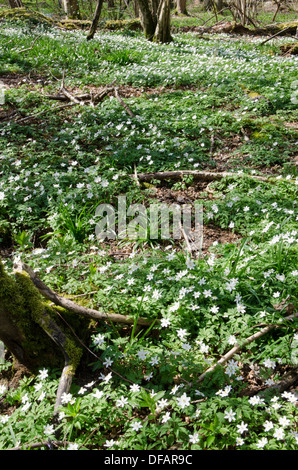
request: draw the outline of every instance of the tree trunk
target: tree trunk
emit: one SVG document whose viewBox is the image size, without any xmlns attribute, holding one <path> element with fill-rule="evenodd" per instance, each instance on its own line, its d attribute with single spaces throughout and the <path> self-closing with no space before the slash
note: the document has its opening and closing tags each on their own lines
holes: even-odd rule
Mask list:
<svg viewBox="0 0 298 470">
<path fill-rule="evenodd" d="M 21 8 L 23 7 L 22 0 L 8 0 L 9 2 L 9 4 L 12 9 L 17 8 Z"/>
<path fill-rule="evenodd" d="M 95 11 L 93 21 L 87 36 L 87 40 L 93 39 L 94 35 L 96 31 L 101 13 L 102 8 L 103 4 L 103 0 L 98 0 Z"/>
<path fill-rule="evenodd" d="M 156 42 L 164 43 L 168 43 L 172 41 L 172 37 L 170 31 L 170 0 L 162 0 L 159 7 L 157 14 L 157 24 L 155 32 L 153 39 Z"/>
<path fill-rule="evenodd" d="M 59 318 L 56 312 L 48 306 L 37 289 L 32 282 L 28 274 L 20 270 L 16 270 L 14 277 L 6 273 L 0 260 L 0 339 L 15 359 L 33 373 L 44 367 L 57 367 L 70 366 L 74 371 L 79 362 L 81 355 L 81 350 L 74 342 L 72 337 L 68 337 L 64 330 L 64 325 L 59 325 Z"/>
<path fill-rule="evenodd" d="M 147 39 L 151 40 L 153 39 L 156 27 L 156 20 L 153 15 L 149 5 L 148 0 L 137 0 L 138 5 L 139 9 L 139 14 L 141 23 L 145 36 Z"/>
<path fill-rule="evenodd" d="M 152 0 L 150 4 L 149 4 L 148 0 L 137 0 L 138 3 L 140 20 L 144 31 L 145 36 L 148 40 L 152 40 L 156 42 L 166 43 L 172 41 L 172 38 L 170 32 L 170 0 L 159 0 L 157 9 L 157 0 Z"/>
<path fill-rule="evenodd" d="M 177 13 L 180 15 L 187 15 L 186 2 L 186 0 L 177 0 Z"/>
<path fill-rule="evenodd" d="M 69 19 L 80 19 L 80 14 L 78 0 L 62 0 L 63 8 L 65 13 Z"/>
<path fill-rule="evenodd" d="M 140 17 L 139 16 L 139 9 L 138 5 L 137 0 L 134 0 L 133 4 L 134 6 L 134 13 L 136 18 Z"/>
<path fill-rule="evenodd" d="M 19 260 L 14 263 L 14 277 L 6 273 L 0 258 L 0 340 L 20 364 L 33 374 L 42 368 L 47 367 L 51 368 L 60 367 L 62 371 L 58 388 L 53 416 L 56 417 L 62 402 L 63 393 L 68 393 L 76 370 L 81 361 L 83 350 L 76 340 L 81 344 L 89 343 L 91 333 L 90 324 L 91 319 L 98 319 L 104 321 L 112 321 L 131 325 L 136 322 L 133 318 L 115 313 L 109 314 L 84 307 L 60 296 L 47 287 L 31 268 Z M 144 318 L 138 317 L 137 324 L 150 326 L 151 322 Z M 48 301 L 53 303 L 56 307 L 49 306 Z"/>
<path fill-rule="evenodd" d="M 160 2 L 160 0 L 151 0 L 151 7 L 152 15 L 154 19 L 155 23 L 157 23 L 157 18 L 158 10 Z"/>
</svg>

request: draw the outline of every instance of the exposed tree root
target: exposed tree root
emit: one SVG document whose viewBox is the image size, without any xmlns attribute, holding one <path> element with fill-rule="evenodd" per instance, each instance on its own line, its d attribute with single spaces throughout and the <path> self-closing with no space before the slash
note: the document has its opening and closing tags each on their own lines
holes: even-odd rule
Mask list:
<svg viewBox="0 0 298 470">
<path fill-rule="evenodd" d="M 66 335 L 57 324 L 47 310 L 45 306 L 43 307 L 41 302 L 38 303 L 40 308 L 36 308 L 37 311 L 34 317 L 34 319 L 63 353 L 65 363 L 60 380 L 56 397 L 56 400 L 54 408 L 54 415 L 57 414 L 62 403 L 61 398 L 64 393 L 68 393 L 77 367 L 81 357 L 81 352 L 80 347 L 76 346 L 75 342 L 68 337 Z M 15 275 L 19 276 L 19 282 L 23 275 L 23 274 L 28 272 L 24 269 L 25 265 L 20 262 L 15 264 L 14 269 Z M 36 307 L 38 300 L 34 300 Z"/>
<path fill-rule="evenodd" d="M 59 295 L 53 291 L 37 277 L 36 273 L 27 265 L 21 262 L 21 268 L 29 275 L 31 280 L 35 286 L 43 296 L 54 303 L 54 304 L 74 313 L 97 320 L 106 320 L 117 323 L 129 324 L 130 325 L 135 323 L 135 319 L 121 314 L 106 313 L 79 305 L 74 302 Z M 137 321 L 138 325 L 150 326 L 152 322 L 144 318 L 139 317 Z"/>
</svg>

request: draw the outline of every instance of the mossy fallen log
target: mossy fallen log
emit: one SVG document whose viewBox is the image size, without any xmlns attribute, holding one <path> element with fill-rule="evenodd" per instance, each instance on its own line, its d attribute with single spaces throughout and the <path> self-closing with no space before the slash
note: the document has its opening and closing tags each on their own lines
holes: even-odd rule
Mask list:
<svg viewBox="0 0 298 470">
<path fill-rule="evenodd" d="M 29 10 L 25 8 L 16 8 L 14 9 L 0 10 L 0 22 L 5 20 L 18 19 L 26 20 L 34 24 L 38 24 L 40 23 L 50 25 L 55 25 L 55 21 L 49 17 L 39 12 L 33 10 Z"/>
<path fill-rule="evenodd" d="M 289 44 L 285 44 L 281 46 L 280 45 L 280 49 L 284 55 L 298 55 L 298 44 L 296 43 L 287 43 Z"/>
<path fill-rule="evenodd" d="M 64 29 L 71 30 L 82 30 L 89 29 L 91 24 L 91 21 L 87 20 L 64 19 L 62 19 L 56 24 L 60 27 Z"/>
<path fill-rule="evenodd" d="M 195 31 L 199 32 L 200 34 L 207 33 L 213 34 L 213 33 L 217 34 L 221 33 L 242 35 L 247 36 L 270 36 L 274 35 L 285 36 L 295 36 L 298 26 L 298 20 L 296 20 L 291 22 L 271 24 L 263 27 L 255 28 L 247 27 L 233 21 L 231 22 L 226 22 L 215 25 L 211 27 L 204 28 L 196 27 Z"/>
<path fill-rule="evenodd" d="M 11 20 L 20 20 L 27 21 L 34 25 L 41 24 L 46 24 L 50 26 L 55 26 L 67 30 L 85 30 L 90 28 L 92 21 L 88 20 L 82 20 L 63 18 L 51 18 L 39 12 L 25 8 L 17 8 L 13 9 L 7 9 L 0 11 L 0 21 Z M 134 31 L 142 30 L 141 24 L 139 19 L 130 19 L 126 20 L 113 20 L 103 21 L 102 29 L 113 31 L 127 30 Z"/>
<path fill-rule="evenodd" d="M 139 19 L 131 19 L 127 20 L 109 20 L 105 22 L 104 29 L 110 30 L 113 31 L 123 30 L 124 29 L 132 31 L 142 30 L 141 24 Z"/>
</svg>

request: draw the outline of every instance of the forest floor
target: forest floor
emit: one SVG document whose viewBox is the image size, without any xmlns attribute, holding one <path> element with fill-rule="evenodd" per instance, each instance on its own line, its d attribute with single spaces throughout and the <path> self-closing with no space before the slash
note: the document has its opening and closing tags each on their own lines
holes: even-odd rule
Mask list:
<svg viewBox="0 0 298 470">
<path fill-rule="evenodd" d="M 206 40 L 193 33 L 175 33 L 173 45 L 151 45 L 138 31 L 100 32 L 87 44 L 83 31 L 67 31 L 29 22 L 3 21 L 0 36 L 0 77 L 4 99 L 0 107 L 0 254 L 6 270 L 12 275 L 15 256 L 29 264 L 54 291 L 87 307 L 160 321 L 162 325 L 149 330 L 103 323 L 93 325 L 89 345 L 97 359 L 87 352 L 84 365 L 79 368 L 71 391 L 74 401 L 65 403 L 66 418 L 62 418 L 66 446 L 70 441 L 81 448 L 146 449 L 233 449 L 244 448 L 297 449 L 297 360 L 297 159 L 297 56 L 282 54 L 281 46 L 294 40 L 288 37 L 276 38 L 263 45 L 264 37 L 258 38 L 206 34 Z M 153 204 L 203 206 L 203 235 L 199 249 L 190 252 L 186 238 L 151 238 L 149 231 L 136 241 L 118 236 L 102 242 L 95 237 L 95 208 L 100 204 L 117 205 L 118 196 L 126 196 L 128 204 L 141 204 L 148 209 Z M 43 438 L 43 426 L 50 422 L 59 370 L 50 371 L 46 384 L 37 375 L 15 374 L 8 352 L 1 368 L 0 387 L 6 390 L 0 403 L 3 427 L 0 448 L 10 448 Z M 241 349 L 204 380 L 196 381 L 234 346 L 269 324 L 278 325 L 271 333 Z M 240 437 L 235 426 L 247 421 L 251 430 Z M 261 427 L 270 420 L 275 423 L 270 439 Z M 145 429 L 138 434 L 129 427 L 137 419 Z M 48 399 L 40 401 L 36 392 L 42 383 Z M 176 172 L 175 178 L 159 179 L 162 172 Z M 23 407 L 30 402 L 32 408 L 25 417 Z M 286 399 L 279 410 L 271 404 Z M 94 378 L 93 396 L 88 388 Z M 133 390 L 143 388 L 141 398 Z M 141 176 L 154 175 L 145 182 Z"/>
</svg>

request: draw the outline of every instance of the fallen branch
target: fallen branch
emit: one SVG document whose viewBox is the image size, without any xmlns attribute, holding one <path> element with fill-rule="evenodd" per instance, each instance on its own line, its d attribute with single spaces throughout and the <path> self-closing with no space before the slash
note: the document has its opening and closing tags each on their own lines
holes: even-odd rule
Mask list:
<svg viewBox="0 0 298 470">
<path fill-rule="evenodd" d="M 35 286 L 43 296 L 54 303 L 54 304 L 66 309 L 67 310 L 85 317 L 90 317 L 97 320 L 107 320 L 116 323 L 131 324 L 135 324 L 135 319 L 120 314 L 108 313 L 101 312 L 90 308 L 84 307 L 74 302 L 59 295 L 53 291 L 41 281 L 33 270 L 27 265 L 21 262 L 21 268 L 29 275 L 31 280 Z M 138 325 L 150 326 L 152 322 L 144 318 L 140 317 L 136 320 Z"/>
<path fill-rule="evenodd" d="M 266 388 L 266 393 L 268 393 L 268 391 L 273 391 L 277 393 L 281 393 L 289 389 L 298 379 L 298 368 L 297 366 L 283 376 L 280 381 Z M 258 394 L 262 395 L 264 392 L 262 391 Z"/>
<path fill-rule="evenodd" d="M 245 177 L 256 180 L 264 182 L 268 182 L 275 181 L 276 177 L 267 177 L 255 175 L 250 175 L 243 173 L 239 173 L 225 172 L 219 173 L 204 171 L 199 172 L 194 170 L 183 170 L 181 171 L 171 171 L 151 173 L 142 173 L 138 174 L 139 181 L 149 181 L 153 179 L 159 180 L 176 179 L 180 179 L 186 176 L 193 176 L 193 180 L 207 182 L 218 181 L 226 177 L 236 178 L 241 177 Z"/>
<path fill-rule="evenodd" d="M 46 98 L 51 100 L 64 101 L 69 100 L 76 104 L 81 105 L 85 105 L 88 101 L 93 106 L 97 104 L 103 100 L 109 93 L 113 93 L 115 89 L 114 85 L 116 82 L 116 80 L 112 82 L 112 83 L 108 85 L 102 90 L 94 95 L 93 96 L 92 92 L 87 93 L 83 93 L 76 95 L 72 94 L 71 92 L 67 90 L 64 84 L 64 71 L 61 85 L 57 95 L 45 95 Z M 59 78 L 53 77 L 57 80 Z"/>
<path fill-rule="evenodd" d="M 198 378 L 197 382 L 201 382 L 205 379 L 206 375 L 215 370 L 217 366 L 225 364 L 229 360 L 244 347 L 266 334 L 277 327 L 277 325 L 269 325 L 264 328 L 258 332 L 245 339 L 241 344 L 242 345 L 237 344 L 229 351 L 218 361 L 214 365 L 209 368 L 202 374 Z M 284 318 L 285 321 L 291 320 L 295 317 L 297 317 L 297 313 Z"/>
<path fill-rule="evenodd" d="M 291 26 L 290 26 L 286 28 L 280 31 L 279 31 L 268 38 L 259 44 L 262 45 L 263 45 L 268 42 L 275 37 L 285 32 L 291 28 Z"/>
<path fill-rule="evenodd" d="M 76 105 L 73 103 L 67 103 L 67 104 L 55 107 L 50 109 L 46 109 L 42 111 L 35 114 L 32 114 L 23 118 L 17 120 L 16 122 L 18 123 L 26 121 L 34 118 L 44 114 L 50 111 L 54 110 L 54 111 L 72 106 Z"/>
<path fill-rule="evenodd" d="M 33 41 L 31 44 L 31 46 L 27 48 L 22 49 L 18 51 L 17 52 L 14 48 L 13 51 L 16 51 L 18 54 L 21 53 L 31 50 L 32 50 L 37 40 L 42 35 L 38 35 Z"/>
<path fill-rule="evenodd" d="M 296 20 L 290 22 L 284 23 L 280 23 L 264 26 L 266 27 L 255 27 L 252 29 L 242 25 L 241 23 L 236 23 L 235 21 L 221 22 L 215 24 L 207 28 L 198 27 L 197 26 L 195 30 L 202 34 L 206 32 L 217 33 L 236 34 L 254 36 L 270 36 L 276 34 L 286 36 L 295 36 L 298 25 L 298 21 Z"/>
<path fill-rule="evenodd" d="M 98 94 L 94 95 L 93 100 L 94 103 L 97 104 L 103 100 L 109 93 L 114 91 L 114 87 L 112 86 L 114 82 L 110 85 L 109 85 L 100 92 Z"/>
<path fill-rule="evenodd" d="M 78 98 L 74 96 L 63 86 L 61 88 L 61 92 L 71 101 L 76 104 L 80 105 L 84 105 L 84 103 L 82 101 L 78 100 Z"/>
<path fill-rule="evenodd" d="M 134 178 L 136 182 L 137 186 L 140 186 L 140 181 L 139 183 L 138 177 L 136 165 L 134 165 Z"/>
<path fill-rule="evenodd" d="M 57 94 L 59 95 L 44 95 L 45 98 L 52 100 L 63 101 L 67 101 L 68 99 L 65 95 L 61 95 Z"/>
<path fill-rule="evenodd" d="M 70 444 L 70 442 L 66 441 L 53 441 L 47 440 L 42 442 L 34 443 L 30 443 L 8 449 L 6 450 L 17 451 L 29 449 L 31 450 L 33 449 L 37 449 L 43 447 L 47 447 L 48 449 L 52 449 L 55 447 L 65 447 L 66 444 Z"/>
<path fill-rule="evenodd" d="M 185 241 L 186 247 L 186 249 L 191 258 L 192 258 L 193 254 L 193 252 L 188 235 L 185 231 L 183 227 L 180 219 L 178 220 L 179 224 L 179 227 Z"/>
<path fill-rule="evenodd" d="M 124 108 L 129 115 L 133 118 L 135 118 L 135 116 L 134 114 L 127 105 L 121 98 L 119 95 L 118 90 L 118 88 L 116 88 L 115 87 L 114 92 L 116 98 L 119 102 Z"/>
<path fill-rule="evenodd" d="M 76 104 L 80 105 L 84 104 L 82 102 L 77 99 L 77 97 L 73 96 L 65 87 L 65 70 L 63 70 L 62 81 L 59 91 L 63 93 L 69 100 Z"/>
<path fill-rule="evenodd" d="M 192 257 L 192 249 L 187 235 L 185 231 L 182 226 L 181 224 L 181 231 L 185 241 L 186 245 L 187 252 L 189 253 L 190 257 Z"/>
</svg>

